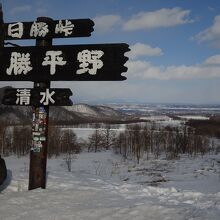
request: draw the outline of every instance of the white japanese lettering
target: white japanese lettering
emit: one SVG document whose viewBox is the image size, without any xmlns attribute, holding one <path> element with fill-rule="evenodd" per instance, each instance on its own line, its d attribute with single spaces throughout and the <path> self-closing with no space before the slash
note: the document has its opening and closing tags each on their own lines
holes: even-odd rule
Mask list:
<svg viewBox="0 0 220 220">
<path fill-rule="evenodd" d="M 23 23 L 19 22 L 18 23 L 10 24 L 8 26 L 8 35 L 14 38 L 22 38 L 23 34 Z"/>
<path fill-rule="evenodd" d="M 23 105 L 21 104 L 28 105 L 30 104 L 30 98 L 31 94 L 30 93 L 30 89 L 17 89 L 17 95 L 16 93 L 17 98 L 16 100 L 16 104 Z"/>
<path fill-rule="evenodd" d="M 94 50 L 90 51 L 88 50 L 84 50 L 80 52 L 79 52 L 77 56 L 78 61 L 81 63 L 79 66 L 82 69 L 78 69 L 76 73 L 78 74 L 82 74 L 88 72 L 92 75 L 96 75 L 98 69 L 100 69 L 103 67 L 103 63 L 100 59 L 104 54 L 104 52 L 100 50 Z M 90 66 L 91 64 L 91 68 Z"/>
<path fill-rule="evenodd" d="M 48 25 L 46 23 L 42 22 L 34 22 L 31 27 L 30 34 L 31 37 L 45 37 L 48 32 L 49 32 Z"/>
<path fill-rule="evenodd" d="M 46 57 L 45 57 L 43 62 L 42 63 L 43 67 L 44 66 L 50 65 L 50 74 L 53 75 L 55 74 L 56 70 L 56 65 L 58 65 L 62 66 L 66 64 L 66 61 L 64 61 L 62 56 L 60 55 L 62 55 L 62 51 L 47 51 L 46 53 Z"/>
<path fill-rule="evenodd" d="M 10 66 L 6 69 L 6 73 L 9 75 L 12 75 L 12 72 L 14 72 L 14 75 L 18 75 L 23 73 L 25 75 L 30 71 L 33 69 L 31 65 L 30 58 L 30 54 L 28 53 L 25 54 L 25 53 L 12 52 L 10 62 Z"/>
<path fill-rule="evenodd" d="M 46 91 L 44 92 L 40 92 L 40 94 L 42 97 L 40 101 L 40 103 L 42 103 L 44 105 L 49 105 L 49 103 L 50 101 L 53 105 L 55 102 L 53 98 L 52 100 L 52 97 L 55 93 L 55 91 L 51 91 L 51 94 L 49 90 L 50 89 L 46 89 Z"/>
<path fill-rule="evenodd" d="M 73 31 L 74 25 L 73 23 L 72 25 L 72 22 L 68 20 L 65 20 L 65 24 L 63 24 L 62 19 L 61 21 L 60 19 L 58 24 L 56 24 L 55 31 L 56 34 L 63 33 L 65 34 L 65 36 L 71 35 Z"/>
</svg>

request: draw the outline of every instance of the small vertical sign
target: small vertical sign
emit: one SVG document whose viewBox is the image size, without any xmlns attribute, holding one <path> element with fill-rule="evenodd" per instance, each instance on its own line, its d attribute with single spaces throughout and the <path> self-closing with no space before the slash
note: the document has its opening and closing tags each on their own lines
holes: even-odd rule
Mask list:
<svg viewBox="0 0 220 220">
<path fill-rule="evenodd" d="M 46 179 L 44 178 L 45 174 L 45 171 L 41 165 L 42 165 L 42 161 L 44 157 L 44 152 L 46 147 L 47 123 L 47 117 L 48 117 L 47 113 L 44 108 L 45 107 L 38 107 L 34 108 L 33 106 L 33 110 L 32 137 L 32 145 L 30 153 L 30 157 L 31 159 L 30 163 L 29 182 L 29 190 L 41 187 L 45 189 Z"/>
</svg>

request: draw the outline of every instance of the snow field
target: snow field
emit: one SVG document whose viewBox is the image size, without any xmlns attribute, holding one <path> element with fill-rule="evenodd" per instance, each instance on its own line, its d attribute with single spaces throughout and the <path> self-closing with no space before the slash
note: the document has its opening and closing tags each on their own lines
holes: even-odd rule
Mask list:
<svg viewBox="0 0 220 220">
<path fill-rule="evenodd" d="M 27 190 L 28 182 L 28 169 L 29 157 L 24 157 L 20 158 L 12 157 L 5 158 L 8 170 L 12 175 L 9 179 L 6 187 L 0 194 L 0 220 L 42 220 L 46 219 L 51 220 L 79 220 L 83 219 L 99 220 L 126 219 L 131 220 L 136 219 L 140 220 L 153 219 L 163 220 L 204 219 L 215 220 L 219 219 L 220 211 L 220 182 L 219 173 L 220 162 L 219 155 L 207 155 L 202 158 L 192 158 L 184 157 L 179 160 L 174 161 L 156 160 L 141 160 L 140 164 L 136 164 L 132 161 L 125 161 L 118 155 L 114 154 L 110 151 L 95 153 L 82 153 L 76 156 L 72 162 L 72 172 L 68 172 L 66 166 L 65 162 L 62 157 L 49 159 L 48 162 L 48 176 L 47 189 L 38 189 L 30 191 Z M 165 182 L 160 182 L 160 178 L 164 178 Z M 158 186 L 151 186 L 156 183 Z"/>
</svg>

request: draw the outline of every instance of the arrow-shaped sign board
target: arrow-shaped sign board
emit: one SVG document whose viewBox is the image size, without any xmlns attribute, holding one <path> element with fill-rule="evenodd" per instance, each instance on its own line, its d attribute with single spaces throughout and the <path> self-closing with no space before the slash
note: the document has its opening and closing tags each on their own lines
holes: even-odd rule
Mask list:
<svg viewBox="0 0 220 220">
<path fill-rule="evenodd" d="M 71 90 L 69 89 L 51 89 L 53 88 L 48 89 L 44 89 L 36 88 L 32 89 L 26 88 L 21 88 L 17 89 L 11 88 L 13 89 L 6 89 L 4 95 L 2 102 L 3 104 L 8 105 L 21 105 L 30 106 L 28 105 L 35 106 L 71 106 L 72 102 L 69 98 L 72 94 Z"/>
<path fill-rule="evenodd" d="M 22 22 L 6 23 L 4 24 L 5 40 L 9 40 L 30 39 L 60 38 L 79 37 L 86 37 L 91 36 L 91 32 L 93 32 L 93 29 L 94 23 L 92 20 L 88 19 L 74 19 L 56 20 L 52 20 L 48 20 L 31 22 Z"/>
<path fill-rule="evenodd" d="M 44 47 L 8 47 L 0 49 L 0 81 L 32 81 L 37 82 L 60 81 L 117 81 L 124 80 L 127 78 L 121 75 L 122 73 L 127 71 L 127 69 L 124 65 L 128 58 L 124 56 L 125 52 L 129 51 L 128 44 L 105 44 L 83 45 L 48 46 Z"/>
</svg>

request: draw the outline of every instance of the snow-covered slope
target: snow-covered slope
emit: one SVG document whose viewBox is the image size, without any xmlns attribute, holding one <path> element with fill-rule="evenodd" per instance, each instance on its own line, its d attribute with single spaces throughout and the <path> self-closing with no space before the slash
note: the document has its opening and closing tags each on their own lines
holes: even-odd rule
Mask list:
<svg viewBox="0 0 220 220">
<path fill-rule="evenodd" d="M 70 112 L 72 112 L 82 115 L 89 116 L 98 117 L 99 114 L 98 113 L 97 109 L 95 107 L 87 105 L 88 104 L 76 104 L 72 106 L 63 107 Z"/>
<path fill-rule="evenodd" d="M 48 175 L 47 190 L 39 189 L 31 191 L 27 191 L 28 178 L 28 165 L 29 157 L 18 158 L 12 157 L 5 158 L 8 169 L 9 176 L 7 186 L 0 194 L 0 219 L 9 220 L 86 220 L 111 220 L 115 219 L 126 220 L 145 220 L 149 219 L 156 220 L 219 220 L 220 212 L 220 200 L 219 171 L 219 155 L 207 155 L 202 158 L 195 159 L 186 157 L 178 161 L 167 161 L 153 160 L 148 162 L 143 160 L 140 165 L 128 161 L 124 161 L 118 156 L 109 151 L 97 153 L 83 153 L 74 157 L 72 165 L 72 172 L 68 172 L 62 157 L 48 160 Z M 151 186 L 150 182 L 139 183 L 139 179 L 152 180 L 159 177 L 163 177 L 169 182 L 158 182 L 159 186 Z"/>
<path fill-rule="evenodd" d="M 75 105 L 66 107 L 50 107 L 50 120 L 58 122 L 63 122 L 65 125 L 65 122 L 69 123 L 72 122 L 76 122 L 78 123 L 107 120 L 121 120 L 125 117 L 124 115 L 109 107 L 101 106 L 92 106 L 85 104 L 79 104 Z M 14 123 L 18 123 L 31 122 L 32 113 L 32 109 L 31 107 L 21 106 L 8 106 L 0 105 L 0 120 L 5 120 L 8 122 Z"/>
<path fill-rule="evenodd" d="M 77 122 L 83 122 L 85 121 L 83 117 L 82 117 L 78 114 L 74 112 L 71 112 L 66 109 L 63 107 L 50 107 L 50 120 L 54 121 L 55 122 L 63 122 L 65 125 L 65 123 L 74 122 L 72 123 Z"/>
<path fill-rule="evenodd" d="M 117 111 L 110 107 L 97 105 L 98 106 L 93 106 L 85 104 L 76 104 L 72 106 L 63 107 L 70 112 L 73 112 L 79 116 L 84 117 L 91 117 L 89 118 L 99 119 L 104 118 L 102 119 L 108 118 L 117 119 L 121 119 L 125 116 Z"/>
</svg>

